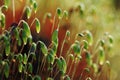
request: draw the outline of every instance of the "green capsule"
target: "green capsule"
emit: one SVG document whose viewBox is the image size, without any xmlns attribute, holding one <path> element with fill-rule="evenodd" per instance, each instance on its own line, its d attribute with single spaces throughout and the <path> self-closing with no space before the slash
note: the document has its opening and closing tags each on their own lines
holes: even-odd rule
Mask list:
<svg viewBox="0 0 120 80">
<path fill-rule="evenodd" d="M 42 52 L 46 57 L 48 53 L 48 51 L 47 47 L 42 41 L 38 41 L 39 44 L 40 42 L 40 48 Z"/>
<path fill-rule="evenodd" d="M 109 41 L 112 45 L 113 42 L 113 38 L 110 34 L 108 37 L 109 39 Z"/>
<path fill-rule="evenodd" d="M 103 46 L 105 45 L 105 41 L 104 40 L 100 40 L 100 45 Z"/>
<path fill-rule="evenodd" d="M 22 73 L 23 69 L 23 65 L 20 61 L 18 68 L 19 72 Z"/>
<path fill-rule="evenodd" d="M 91 32 L 87 31 L 86 30 L 87 35 L 86 33 L 87 37 L 88 43 L 90 46 L 93 44 L 93 37 Z"/>
<path fill-rule="evenodd" d="M 36 25 L 36 32 L 39 33 L 41 28 L 40 22 L 37 18 L 35 19 Z"/>
<path fill-rule="evenodd" d="M 6 18 L 4 14 L 2 12 L 0 15 L 1 18 L 0 18 L 2 30 L 3 29 L 5 28 L 5 24 Z"/>
<path fill-rule="evenodd" d="M 62 13 L 62 12 L 61 8 L 57 8 L 57 14 L 59 18 L 60 19 L 61 19 Z"/>
<path fill-rule="evenodd" d="M 31 74 L 30 73 L 27 77 L 27 80 L 33 80 L 33 78 Z"/>
<path fill-rule="evenodd" d="M 35 52 L 36 50 L 36 44 L 33 42 L 29 51 L 31 54 L 31 52 Z"/>
<path fill-rule="evenodd" d="M 10 53 L 10 43 L 8 42 L 5 47 L 5 52 L 7 57 Z"/>
<path fill-rule="evenodd" d="M 30 5 L 33 5 L 34 0 L 29 0 Z"/>
<path fill-rule="evenodd" d="M 49 63 L 53 64 L 54 62 L 55 57 L 51 54 L 48 54 L 47 57 L 48 64 Z"/>
<path fill-rule="evenodd" d="M 55 80 L 53 78 L 49 77 L 48 76 L 47 80 Z"/>
<path fill-rule="evenodd" d="M 28 20 L 31 16 L 31 12 L 32 12 L 30 8 L 30 7 L 27 6 L 25 11 L 26 13 L 27 18 Z"/>
<path fill-rule="evenodd" d="M 50 18 L 52 17 L 52 14 L 50 13 L 46 13 L 47 18 L 51 19 Z"/>
<path fill-rule="evenodd" d="M 73 54 L 69 54 L 70 59 L 74 60 L 74 55 Z"/>
<path fill-rule="evenodd" d="M 64 80 L 71 80 L 69 76 L 67 74 L 64 78 Z"/>
<path fill-rule="evenodd" d="M 93 68 L 95 73 L 99 72 L 98 71 L 98 65 L 94 63 L 93 62 L 92 68 Z"/>
<path fill-rule="evenodd" d="M 85 5 L 82 3 L 81 3 L 78 5 L 79 9 L 79 13 L 81 17 L 83 17 L 85 9 Z"/>
<path fill-rule="evenodd" d="M 79 33 L 78 36 L 83 37 L 84 37 L 84 34 L 83 33 Z"/>
<path fill-rule="evenodd" d="M 63 13 L 64 16 L 67 20 L 68 18 L 68 12 L 65 10 Z"/>
<path fill-rule="evenodd" d="M 70 31 L 68 29 L 66 33 L 67 37 L 70 37 Z"/>
<path fill-rule="evenodd" d="M 27 43 L 27 38 L 28 38 L 26 33 L 25 30 L 22 30 L 22 39 L 25 46 Z"/>
<path fill-rule="evenodd" d="M 20 52 L 17 56 L 17 58 L 19 62 L 23 62 L 23 56 Z"/>
<path fill-rule="evenodd" d="M 8 8 L 8 6 L 7 5 L 3 5 L 2 8 L 3 10 L 7 10 Z"/>
<path fill-rule="evenodd" d="M 6 62 L 5 61 L 4 68 L 4 74 L 7 79 L 9 77 L 9 73 L 10 67 L 8 63 Z"/>
<path fill-rule="evenodd" d="M 79 41 L 76 40 L 75 43 L 73 43 L 71 47 L 72 47 L 73 50 L 76 55 L 80 55 L 81 54 L 80 51 L 80 45 Z"/>
<path fill-rule="evenodd" d="M 87 63 L 90 67 L 92 65 L 92 61 L 91 54 L 88 52 L 86 52 L 86 57 Z"/>
<path fill-rule="evenodd" d="M 32 52 L 28 54 L 29 55 L 28 58 L 28 60 L 31 56 L 32 58 L 32 59 L 36 60 L 36 56 L 34 52 Z"/>
<path fill-rule="evenodd" d="M 60 57 L 60 58 L 62 65 L 62 69 L 63 73 L 66 73 L 67 67 L 66 60 L 62 57 Z"/>
<path fill-rule="evenodd" d="M 23 21 L 23 30 L 24 30 L 27 37 L 31 36 L 31 33 L 30 28 L 27 22 Z"/>
<path fill-rule="evenodd" d="M 58 30 L 55 30 L 52 35 L 52 43 L 53 41 L 56 45 L 57 47 L 58 45 Z"/>
<path fill-rule="evenodd" d="M 88 47 L 88 42 L 85 40 L 83 40 L 84 44 L 84 49 L 88 49 L 89 45 Z"/>
<path fill-rule="evenodd" d="M 4 4 L 5 6 L 9 6 L 10 0 L 4 0 Z"/>
<path fill-rule="evenodd" d="M 33 8 L 36 14 L 38 6 L 36 1 L 34 1 L 33 4 Z"/>
<path fill-rule="evenodd" d="M 21 46 L 22 45 L 22 41 L 20 37 L 18 37 L 18 46 Z"/>
<path fill-rule="evenodd" d="M 105 59 L 105 55 L 103 47 L 99 47 L 99 60 L 101 65 L 104 63 Z"/>
<path fill-rule="evenodd" d="M 3 37 L 5 44 L 5 53 L 7 57 L 10 53 L 10 43 L 9 36 L 8 38 L 5 34 Z"/>
<path fill-rule="evenodd" d="M 54 50 L 52 49 L 50 49 L 48 53 L 54 56 L 56 56 L 56 54 Z"/>
<path fill-rule="evenodd" d="M 62 70 L 62 63 L 60 59 L 61 58 L 56 58 L 57 66 L 59 69 L 60 70 Z"/>
<path fill-rule="evenodd" d="M 19 38 L 19 33 L 18 28 L 16 28 L 14 30 L 14 34 L 17 41 Z"/>
<path fill-rule="evenodd" d="M 28 58 L 26 54 L 27 53 L 24 53 L 23 58 L 23 63 L 26 64 L 27 64 Z"/>
<path fill-rule="evenodd" d="M 34 80 L 41 80 L 41 77 L 37 75 L 35 75 L 34 78 Z"/>
<path fill-rule="evenodd" d="M 33 67 L 31 63 L 28 63 L 28 69 L 27 67 L 28 73 L 32 73 L 33 69 Z"/>
</svg>

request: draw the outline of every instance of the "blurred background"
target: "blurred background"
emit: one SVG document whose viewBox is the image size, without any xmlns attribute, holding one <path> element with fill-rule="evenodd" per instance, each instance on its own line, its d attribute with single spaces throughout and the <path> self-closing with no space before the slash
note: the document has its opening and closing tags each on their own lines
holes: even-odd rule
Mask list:
<svg viewBox="0 0 120 80">
<path fill-rule="evenodd" d="M 111 80 L 120 80 L 120 61 L 120 28 L 120 0 L 48 0 L 38 0 L 38 2 L 40 6 L 38 12 L 38 17 L 43 18 L 41 15 L 45 14 L 45 12 L 51 12 L 53 16 L 54 15 L 56 8 L 59 7 L 64 10 L 67 10 L 71 12 L 70 25 L 70 29 L 73 36 L 76 33 L 86 29 L 90 30 L 93 34 L 95 43 L 98 38 L 101 38 L 104 33 L 108 33 L 112 35 L 114 40 L 114 44 L 111 46 L 113 47 L 112 50 L 108 53 L 108 58 L 111 63 Z M 81 7 L 83 11 L 84 12 L 80 12 L 74 11 L 77 5 L 81 5 L 83 7 Z"/>
</svg>

